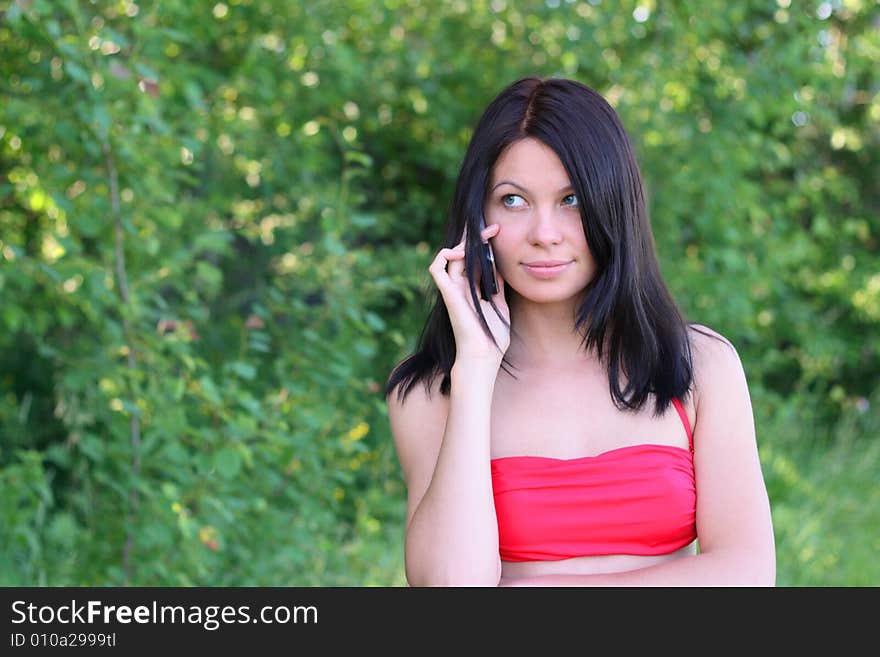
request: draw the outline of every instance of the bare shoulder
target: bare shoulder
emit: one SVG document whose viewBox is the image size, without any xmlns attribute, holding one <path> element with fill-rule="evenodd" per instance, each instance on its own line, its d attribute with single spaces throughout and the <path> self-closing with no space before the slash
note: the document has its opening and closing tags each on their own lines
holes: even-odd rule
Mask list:
<svg viewBox="0 0 880 657">
<path fill-rule="evenodd" d="M 694 402 L 697 424 L 707 425 L 708 415 L 716 418 L 724 416 L 738 408 L 741 415 L 751 416 L 751 403 L 745 371 L 739 354 L 732 342 L 720 333 L 705 325 L 693 324 L 690 328 L 690 332 L 694 377 Z"/>
<path fill-rule="evenodd" d="M 400 385 L 396 386 L 386 397 L 389 419 L 398 423 L 406 423 L 414 419 L 421 421 L 435 419 L 442 416 L 445 424 L 445 416 L 448 411 L 449 401 L 448 396 L 444 396 L 440 391 L 441 377 L 437 376 L 432 381 L 423 380 L 414 385 L 405 397 L 402 393 Z"/>
<path fill-rule="evenodd" d="M 752 406 L 745 371 L 738 352 L 732 342 L 716 331 L 701 325 L 693 325 L 691 340 L 694 369 L 696 420 L 693 430 L 695 471 L 697 494 L 696 521 L 701 552 L 708 554 L 715 551 L 738 555 L 735 567 L 724 575 L 732 582 L 750 586 L 772 584 L 775 580 L 775 548 L 768 496 L 763 479 Z"/>
<path fill-rule="evenodd" d="M 689 334 L 693 359 L 695 392 L 695 398 L 698 405 L 700 396 L 704 393 L 711 394 L 711 390 L 725 387 L 725 383 L 730 384 L 731 378 L 736 379 L 743 375 L 742 365 L 738 351 L 731 341 L 722 334 L 707 326 L 700 324 L 692 324 L 689 328 Z"/>
<path fill-rule="evenodd" d="M 449 398 L 440 392 L 441 377 L 429 382 L 421 381 L 412 388 L 404 400 L 400 400 L 397 387 L 386 398 L 389 425 L 408 492 L 407 526 L 411 516 L 431 481 L 442 441 L 449 409 Z"/>
<path fill-rule="evenodd" d="M 735 348 L 731 341 L 715 330 L 703 324 L 692 324 L 688 327 L 692 347 L 695 351 L 705 355 L 707 353 L 711 356 L 713 352 L 731 350 L 735 353 Z"/>
</svg>

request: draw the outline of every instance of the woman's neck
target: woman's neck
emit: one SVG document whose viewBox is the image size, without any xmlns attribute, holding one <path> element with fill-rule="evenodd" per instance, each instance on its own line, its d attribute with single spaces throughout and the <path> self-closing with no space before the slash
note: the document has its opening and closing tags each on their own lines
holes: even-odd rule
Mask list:
<svg viewBox="0 0 880 657">
<path fill-rule="evenodd" d="M 505 358 L 520 370 L 554 370 L 575 367 L 581 368 L 585 365 L 591 364 L 598 365 L 598 359 L 594 349 L 586 352 L 583 345 L 584 332 L 575 330 L 575 307 L 572 303 L 544 304 L 524 303 L 520 302 L 511 307 L 511 341 Z"/>
</svg>

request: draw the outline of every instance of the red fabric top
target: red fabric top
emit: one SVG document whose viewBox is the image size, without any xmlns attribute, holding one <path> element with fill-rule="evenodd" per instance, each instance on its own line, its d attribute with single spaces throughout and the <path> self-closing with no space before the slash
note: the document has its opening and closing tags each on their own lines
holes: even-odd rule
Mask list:
<svg viewBox="0 0 880 657">
<path fill-rule="evenodd" d="M 693 439 L 685 411 L 679 400 L 675 398 L 674 403 L 686 430 L 691 450 L 669 445 L 642 444 L 614 449 L 592 456 L 569 459 L 534 456 L 511 456 L 491 460 L 492 480 L 499 535 L 500 557 L 506 561 L 560 560 L 578 556 L 615 554 L 660 555 L 680 549 L 696 539 L 695 513 L 696 495 L 693 461 Z"/>
</svg>

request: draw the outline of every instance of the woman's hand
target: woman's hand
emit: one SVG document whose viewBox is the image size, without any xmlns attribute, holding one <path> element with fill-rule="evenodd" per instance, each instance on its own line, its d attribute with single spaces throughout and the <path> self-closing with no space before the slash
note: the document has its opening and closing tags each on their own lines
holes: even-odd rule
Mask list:
<svg viewBox="0 0 880 657">
<path fill-rule="evenodd" d="M 476 269 L 477 300 L 495 339 L 498 344 L 498 348 L 486 334 L 475 309 L 465 268 L 465 235 L 456 247 L 441 249 L 428 269 L 442 296 L 449 315 L 456 343 L 456 358 L 497 359 L 499 365 L 510 343 L 510 315 L 504 294 L 504 280 L 495 268 L 497 293 L 488 301 L 482 300 L 479 293 L 480 283 L 480 269 Z M 481 231 L 481 240 L 487 240 L 497 235 L 500 229 L 499 224 L 492 224 Z M 492 300 L 504 319 L 503 321 L 492 307 Z"/>
</svg>

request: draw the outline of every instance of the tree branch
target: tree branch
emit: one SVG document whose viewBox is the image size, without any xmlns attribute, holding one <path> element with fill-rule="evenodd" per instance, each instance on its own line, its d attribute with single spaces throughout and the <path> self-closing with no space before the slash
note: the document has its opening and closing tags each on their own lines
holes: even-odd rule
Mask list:
<svg viewBox="0 0 880 657">
<path fill-rule="evenodd" d="M 124 242 L 117 169 L 108 137 L 102 137 L 101 144 L 108 173 L 111 208 L 111 216 L 114 227 L 114 254 L 117 286 L 124 306 L 128 306 L 130 302 L 125 263 Z M 123 554 L 123 571 L 125 575 L 125 584 L 129 586 L 131 579 L 131 557 L 134 546 L 134 528 L 139 502 L 137 482 L 141 469 L 140 453 L 141 447 L 140 422 L 136 414 L 132 412 L 130 425 L 132 454 L 132 467 L 135 479 L 129 493 L 129 514 L 126 538 Z M 134 354 L 131 325 L 128 317 L 123 313 L 123 326 L 127 351 L 126 356 L 128 369 L 135 372 L 137 364 Z"/>
</svg>

